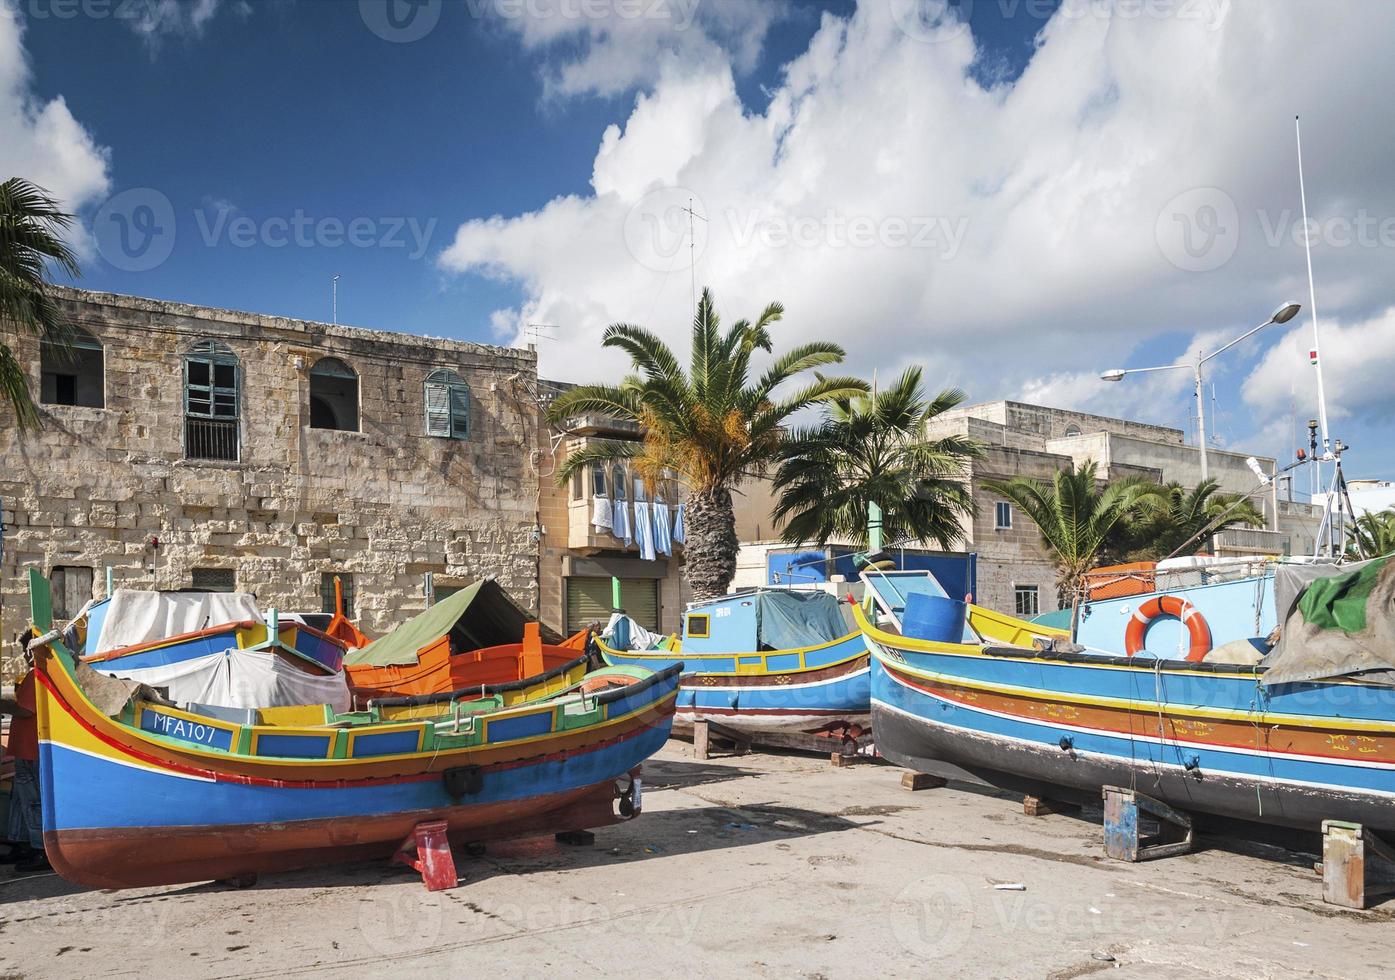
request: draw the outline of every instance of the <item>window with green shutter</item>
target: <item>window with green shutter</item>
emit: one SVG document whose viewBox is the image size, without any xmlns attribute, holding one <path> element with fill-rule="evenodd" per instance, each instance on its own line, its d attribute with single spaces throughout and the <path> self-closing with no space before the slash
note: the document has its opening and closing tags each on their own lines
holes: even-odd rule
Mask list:
<svg viewBox="0 0 1395 980">
<path fill-rule="evenodd" d="M 468 438 L 470 397 L 468 385 L 453 370 L 441 369 L 430 374 L 424 384 L 425 422 L 426 435 L 434 437 L 462 439 Z"/>
</svg>

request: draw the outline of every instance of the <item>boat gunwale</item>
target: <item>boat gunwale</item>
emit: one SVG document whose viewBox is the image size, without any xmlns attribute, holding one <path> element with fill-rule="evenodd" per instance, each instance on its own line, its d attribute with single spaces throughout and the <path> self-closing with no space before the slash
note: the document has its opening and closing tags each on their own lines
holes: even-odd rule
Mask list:
<svg viewBox="0 0 1395 980">
<path fill-rule="evenodd" d="M 77 661 L 89 665 L 152 651 L 230 631 L 235 632 L 260 626 L 266 627 L 270 633 L 269 623 L 252 620 L 238 620 L 160 639 L 86 655 L 73 655 Z M 341 647 L 347 652 L 348 645 L 333 636 L 301 622 L 290 620 L 278 621 L 278 642 L 280 630 L 288 629 L 303 630 L 315 637 Z"/>
<path fill-rule="evenodd" d="M 478 763 L 487 766 L 529 758 L 515 753 L 547 740 L 568 740 L 628 722 L 671 701 L 665 714 L 672 714 L 678 695 L 678 685 L 666 696 L 658 697 L 617 718 L 605 718 L 593 724 L 498 742 L 360 758 L 262 756 L 233 752 L 209 752 L 197 745 L 162 739 L 129 723 L 104 715 L 90 700 L 61 658 L 73 655 L 56 641 L 43 660 L 59 660 L 61 674 L 81 702 L 72 704 L 44 662 L 36 670 L 36 679 L 71 718 L 98 740 L 121 752 L 165 768 L 186 767 L 215 778 L 241 780 L 278 779 L 229 771 L 229 764 L 256 769 L 306 769 L 322 767 L 329 771 L 426 761 L 430 772 L 437 760 L 459 756 L 466 765 L 470 756 L 516 752 L 502 760 Z M 506 719 L 544 710 L 555 712 L 559 705 L 552 699 L 501 708 L 494 711 L 475 715 L 476 722 Z M 597 692 L 592 701 L 607 693 L 613 696 L 597 704 L 607 704 L 634 693 L 641 693 L 679 673 L 671 669 L 608 692 Z M 410 726 L 429 726 L 429 720 L 383 722 L 355 727 L 354 734 L 370 734 Z M 275 734 L 332 736 L 340 729 L 330 726 L 306 728 L 271 726 L 279 729 Z M 191 718 L 215 727 L 243 727 L 192 714 Z M 182 709 L 153 705 L 162 711 L 188 715 Z M 342 781 L 342 775 L 326 776 L 326 781 Z M 160 752 L 172 756 L 175 761 L 159 758 Z M 45 742 L 62 745 L 49 737 Z"/>
<path fill-rule="evenodd" d="M 607 654 L 626 659 L 655 660 L 674 660 L 677 654 L 680 663 L 686 663 L 690 661 L 721 660 L 755 657 L 765 658 L 794 654 L 807 654 L 829 649 L 854 639 L 863 634 L 860 629 L 855 629 L 829 642 L 811 646 L 765 651 L 685 654 L 682 650 L 621 651 L 611 647 L 598 637 L 594 640 L 603 655 Z M 867 653 L 865 640 L 859 652 L 829 663 L 812 667 L 802 667 L 782 670 L 734 671 L 714 671 L 688 670 L 689 674 L 724 677 L 743 677 L 766 674 L 788 674 L 803 673 L 843 664 Z"/>
</svg>

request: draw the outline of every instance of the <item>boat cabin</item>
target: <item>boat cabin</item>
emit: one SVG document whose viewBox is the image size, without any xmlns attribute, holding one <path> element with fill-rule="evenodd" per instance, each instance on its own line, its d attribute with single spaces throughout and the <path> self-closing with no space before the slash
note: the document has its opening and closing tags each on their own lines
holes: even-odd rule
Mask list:
<svg viewBox="0 0 1395 980">
<path fill-rule="evenodd" d="M 856 631 L 845 605 L 830 593 L 819 590 L 758 590 L 738 593 L 690 605 L 683 618 L 682 652 L 705 653 L 756 652 L 805 648 L 830 643 Z"/>
</svg>

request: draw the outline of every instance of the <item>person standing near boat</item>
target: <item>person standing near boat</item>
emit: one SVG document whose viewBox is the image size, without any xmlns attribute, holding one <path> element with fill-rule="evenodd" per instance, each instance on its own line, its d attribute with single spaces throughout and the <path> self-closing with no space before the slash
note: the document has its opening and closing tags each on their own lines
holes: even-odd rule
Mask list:
<svg viewBox="0 0 1395 980">
<path fill-rule="evenodd" d="M 0 863 L 13 863 L 18 872 L 46 871 L 50 867 L 45 854 L 42 833 L 42 817 L 39 781 L 37 723 L 35 711 L 34 671 L 31 665 L 16 687 L 14 700 L 0 700 L 0 710 L 11 715 L 7 754 L 14 758 L 14 772 L 7 838 L 12 844 L 11 851 L 1 859 Z"/>
</svg>

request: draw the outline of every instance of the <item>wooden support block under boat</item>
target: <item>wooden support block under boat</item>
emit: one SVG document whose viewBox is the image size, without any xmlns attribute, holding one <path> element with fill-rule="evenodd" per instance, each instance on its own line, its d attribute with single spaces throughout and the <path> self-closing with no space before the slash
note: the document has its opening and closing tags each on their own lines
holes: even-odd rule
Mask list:
<svg viewBox="0 0 1395 980">
<path fill-rule="evenodd" d="M 1193 847 L 1193 831 L 1191 817 L 1157 800 L 1130 789 L 1108 786 L 1103 788 L 1104 810 L 1104 843 L 1107 856 L 1129 862 L 1149 860 L 1190 852 Z M 1154 835 L 1144 835 L 1140 825 L 1140 815 L 1156 821 L 1160 831 Z"/>
<path fill-rule="evenodd" d="M 1024 814 L 1031 817 L 1038 817 L 1061 813 L 1079 813 L 1080 805 L 1026 794 L 1023 799 L 1023 806 Z"/>
<path fill-rule="evenodd" d="M 711 740 L 715 738 L 728 743 L 732 746 L 732 754 L 739 756 L 749 752 L 752 744 L 750 735 L 709 720 L 696 720 L 693 726 L 694 757 L 699 760 L 706 760 L 710 757 Z"/>
<path fill-rule="evenodd" d="M 1395 894 L 1395 849 L 1358 823 L 1330 820 L 1323 822 L 1323 861 L 1321 867 L 1323 883 L 1323 901 L 1346 908 L 1366 909 L 1374 898 Z"/>
<path fill-rule="evenodd" d="M 922 772 L 904 772 L 901 778 L 901 785 L 903 789 L 910 791 L 918 791 L 946 786 L 948 781 L 946 778 Z"/>
</svg>

